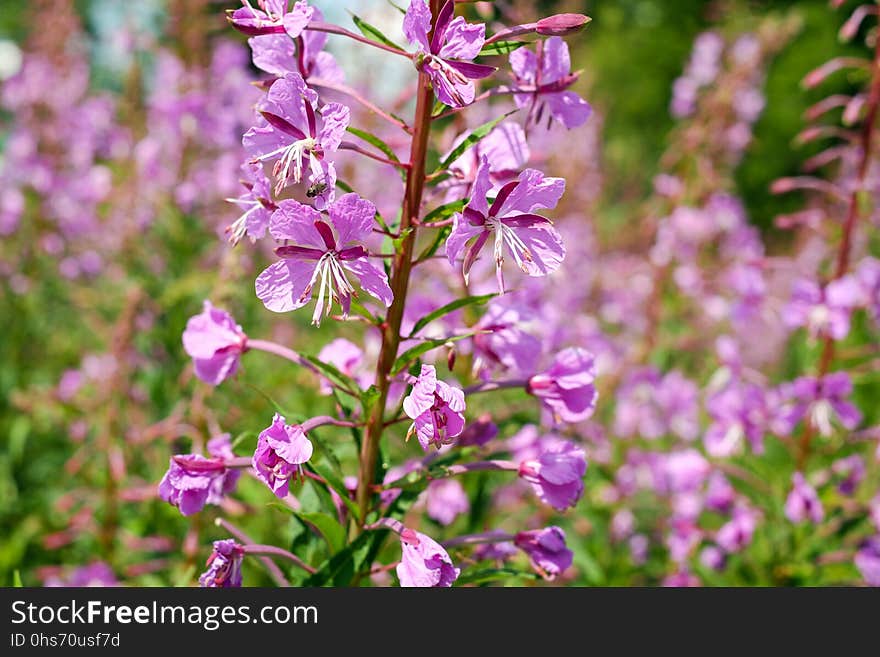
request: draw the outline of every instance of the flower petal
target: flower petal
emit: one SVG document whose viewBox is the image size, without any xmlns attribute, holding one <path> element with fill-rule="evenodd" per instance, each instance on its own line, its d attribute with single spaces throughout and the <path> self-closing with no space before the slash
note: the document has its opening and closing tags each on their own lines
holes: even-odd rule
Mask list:
<svg viewBox="0 0 880 657">
<path fill-rule="evenodd" d="M 374 204 L 355 193 L 348 193 L 336 200 L 328 209 L 331 221 L 336 231 L 339 249 L 341 249 L 353 243 L 362 243 L 370 236 L 375 221 L 376 209 Z"/>
<path fill-rule="evenodd" d="M 547 177 L 540 171 L 533 169 L 527 169 L 520 174 L 519 179 L 520 184 L 513 190 L 497 213 L 500 218 L 513 213 L 530 213 L 540 209 L 554 209 L 565 191 L 566 180 L 562 178 Z"/>
<path fill-rule="evenodd" d="M 372 264 L 365 258 L 361 258 L 356 260 L 346 260 L 341 263 L 343 268 L 355 275 L 359 280 L 363 290 L 381 302 L 388 308 L 393 301 L 393 294 L 384 270 Z"/>
<path fill-rule="evenodd" d="M 255 282 L 256 295 L 264 304 L 267 309 L 277 313 L 288 312 L 303 307 L 311 298 L 311 291 L 305 295 L 316 266 L 315 260 L 310 262 L 291 259 L 285 259 L 272 265 L 262 272 Z"/>
<path fill-rule="evenodd" d="M 431 29 L 431 12 L 427 4 L 426 0 L 411 0 L 403 21 L 403 33 L 411 44 L 415 45 L 419 45 L 424 52 L 430 52 L 430 44 L 428 39 L 428 35 Z"/>
<path fill-rule="evenodd" d="M 485 42 L 485 25 L 481 23 L 469 24 L 464 17 L 459 16 L 452 21 L 445 34 L 445 44 L 439 52 L 439 56 L 444 59 L 472 60 L 479 54 Z"/>
<path fill-rule="evenodd" d="M 291 199 L 280 201 L 270 220 L 269 231 L 273 238 L 279 241 L 287 240 L 299 246 L 310 247 L 325 252 L 326 247 L 320 234 L 314 224 L 322 219 L 322 215 L 314 209 Z"/>
<path fill-rule="evenodd" d="M 325 105 L 322 111 L 323 125 L 320 132 L 319 139 L 321 146 L 327 151 L 336 151 L 343 138 L 350 123 L 351 113 L 349 108 L 339 103 L 330 103 Z"/>
</svg>

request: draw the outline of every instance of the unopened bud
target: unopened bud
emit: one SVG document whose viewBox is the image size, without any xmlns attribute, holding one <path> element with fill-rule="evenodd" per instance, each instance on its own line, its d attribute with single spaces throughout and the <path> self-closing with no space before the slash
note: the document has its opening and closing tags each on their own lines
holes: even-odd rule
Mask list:
<svg viewBox="0 0 880 657">
<path fill-rule="evenodd" d="M 563 36 L 575 33 L 579 31 L 592 20 L 590 17 L 581 14 L 567 13 L 559 14 L 542 19 L 537 22 L 536 32 L 541 35 L 548 36 Z"/>
</svg>

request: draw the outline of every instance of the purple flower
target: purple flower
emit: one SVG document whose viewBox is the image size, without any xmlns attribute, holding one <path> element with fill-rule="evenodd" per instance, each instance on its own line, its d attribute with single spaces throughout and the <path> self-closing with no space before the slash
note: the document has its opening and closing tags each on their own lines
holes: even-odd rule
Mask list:
<svg viewBox="0 0 880 657">
<path fill-rule="evenodd" d="M 830 436 L 833 431 L 831 421 L 834 414 L 846 429 L 854 429 L 861 421 L 861 413 L 847 398 L 852 394 L 852 382 L 847 372 L 835 372 L 822 378 L 810 377 L 802 377 L 783 387 L 782 395 L 793 402 L 785 408 L 779 423 L 781 428 L 789 432 L 806 416 L 822 436 Z"/>
<path fill-rule="evenodd" d="M 256 294 L 268 309 L 277 312 L 287 312 L 303 307 L 311 300 L 314 289 L 320 279 L 317 301 L 312 319 L 312 324 L 320 324 L 322 314 L 329 315 L 334 299 L 340 304 L 344 317 L 349 314 L 352 297 L 358 296 L 347 275 L 351 274 L 358 279 L 364 290 L 388 307 L 393 300 L 385 271 L 369 262 L 367 249 L 362 245 L 371 232 L 375 215 L 375 206 L 352 192 L 341 197 L 328 208 L 329 221 L 316 210 L 292 200 L 282 201 L 270 222 L 269 232 L 277 241 L 284 241 L 287 245 L 276 248 L 276 254 L 283 259 L 267 268 L 256 280 Z"/>
<path fill-rule="evenodd" d="M 315 11 L 305 0 L 296 2 L 292 10 L 288 13 L 288 0 L 255 0 L 258 8 L 254 8 L 248 0 L 242 0 L 244 7 L 227 13 L 227 18 L 236 30 L 250 36 L 286 33 L 289 38 L 293 39 L 298 38 L 312 18 Z"/>
<path fill-rule="evenodd" d="M 519 109 L 530 108 L 530 116 L 536 124 L 541 122 L 546 109 L 551 117 L 569 129 L 577 128 L 585 123 L 593 112 L 588 102 L 569 89 L 577 80 L 580 74 L 571 72 L 571 63 L 568 45 L 560 36 L 553 36 L 542 42 L 538 42 L 537 53 L 522 47 L 510 54 L 509 60 L 515 77 L 518 92 L 513 96 Z"/>
<path fill-rule="evenodd" d="M 858 305 L 862 295 L 862 290 L 854 276 L 846 276 L 830 283 L 823 289 L 814 281 L 807 279 L 798 280 L 794 285 L 791 300 L 782 312 L 782 320 L 790 328 L 806 327 L 813 338 L 827 335 L 836 340 L 844 339 L 850 330 L 850 317 L 853 309 Z"/>
<path fill-rule="evenodd" d="M 306 194 L 315 200 L 316 207 L 325 208 L 335 197 L 336 175 L 335 168 L 326 155 L 338 149 L 350 121 L 350 108 L 338 103 L 328 103 L 318 114 L 317 109 L 318 95 L 307 87 L 301 75 L 292 73 L 273 82 L 267 95 L 258 106 L 258 110 L 265 121 L 265 125 L 258 125 L 249 129 L 243 137 L 243 144 L 253 163 L 274 161 L 275 195 L 279 195 L 288 184 L 301 182 L 304 172 L 308 172 L 310 186 Z"/>
<path fill-rule="evenodd" d="M 669 575 L 663 579 L 662 586 L 672 588 L 679 588 L 700 587 L 701 583 L 700 579 L 688 571 L 683 569 Z"/>
<path fill-rule="evenodd" d="M 120 584 L 111 568 L 107 563 L 99 561 L 87 565 L 78 567 L 64 577 L 56 575 L 48 577 L 44 582 L 45 587 L 118 587 Z"/>
<path fill-rule="evenodd" d="M 208 444 L 210 459 L 198 454 L 176 455 L 170 459 L 169 468 L 159 485 L 159 494 L 160 498 L 178 508 L 185 517 L 198 512 L 207 504 L 219 505 L 224 496 L 233 490 L 240 475 L 240 471 L 227 469 L 225 460 L 233 457 L 228 433 L 212 439 Z"/>
<path fill-rule="evenodd" d="M 666 481 L 666 488 L 672 493 L 685 493 L 692 492 L 700 488 L 710 473 L 711 467 L 708 461 L 695 449 L 689 449 L 669 453 L 665 458 L 663 464 L 663 471 Z"/>
<path fill-rule="evenodd" d="M 242 172 L 244 176 L 242 183 L 247 191 L 237 198 L 226 200 L 237 205 L 244 210 L 243 214 L 226 229 L 229 242 L 235 245 L 246 235 L 253 243 L 265 235 L 272 213 L 277 207 L 271 200 L 271 185 L 264 173 L 262 165 L 246 163 L 242 167 Z"/>
<path fill-rule="evenodd" d="M 259 434 L 257 447 L 253 456 L 253 464 L 257 477 L 265 483 L 279 499 L 288 496 L 290 479 L 302 474 L 302 465 L 312 457 L 313 445 L 299 425 L 287 425 L 284 417 L 276 413 L 270 426 Z"/>
<path fill-rule="evenodd" d="M 655 368 L 646 367 L 633 370 L 625 379 L 619 389 L 614 424 L 615 432 L 624 437 L 638 436 L 652 440 L 671 432 L 685 440 L 691 440 L 695 438 L 699 429 L 698 418 L 698 399 L 699 391 L 696 385 L 677 371 L 672 371 L 663 376 Z"/>
<path fill-rule="evenodd" d="M 487 158 L 489 165 L 489 173 L 494 189 L 513 179 L 529 160 L 531 155 L 524 130 L 519 124 L 507 121 L 497 126 L 484 138 L 457 158 L 448 168 L 451 175 L 450 180 L 442 183 L 441 187 L 447 190 L 446 201 L 452 202 L 470 194 L 471 188 L 475 181 L 483 156 Z M 453 142 L 452 149 L 456 148 L 468 135 L 464 132 Z"/>
<path fill-rule="evenodd" d="M 735 500 L 736 492 L 725 476 L 721 472 L 715 471 L 709 478 L 705 494 L 705 501 L 708 508 L 721 513 L 728 513 Z"/>
<path fill-rule="evenodd" d="M 452 231 L 446 243 L 446 253 L 450 263 L 454 265 L 464 252 L 462 270 L 466 280 L 472 267 L 489 238 L 494 232 L 494 257 L 499 290 L 504 293 L 504 281 L 502 271 L 505 246 L 521 270 L 530 276 L 544 276 L 557 270 L 565 257 L 565 249 L 561 236 L 548 219 L 533 212 L 537 209 L 554 209 L 565 190 L 565 181 L 560 178 L 549 178 L 539 171 L 527 168 L 516 180 L 503 186 L 490 206 L 485 195 L 494 187 L 490 179 L 488 159 L 484 156 L 478 170 L 471 198 L 463 212 L 454 215 Z"/>
<path fill-rule="evenodd" d="M 672 517 L 670 524 L 670 529 L 666 539 L 666 543 L 670 553 L 670 558 L 675 562 L 681 564 L 687 561 L 702 539 L 703 533 L 700 528 L 696 525 L 692 519 L 683 517 Z"/>
<path fill-rule="evenodd" d="M 480 331 L 473 339 L 476 360 L 474 369 L 488 376 L 489 366 L 496 365 L 513 376 L 534 374 L 541 351 L 541 344 L 539 340 L 522 329 L 523 315 L 519 310 L 496 301 L 490 305 L 488 310 L 475 327 Z"/>
<path fill-rule="evenodd" d="M 702 549 L 699 556 L 700 562 L 703 566 L 712 570 L 719 571 L 723 570 L 726 564 L 727 558 L 725 551 L 716 546 L 709 545 Z"/>
<path fill-rule="evenodd" d="M 571 566 L 573 561 L 573 554 L 567 547 L 565 542 L 566 536 L 564 531 L 555 525 L 543 529 L 523 531 L 516 534 L 514 542 L 517 547 L 525 552 L 529 559 L 533 568 L 547 580 L 552 580 Z"/>
<path fill-rule="evenodd" d="M 800 472 L 796 472 L 793 476 L 793 488 L 785 501 L 785 516 L 793 523 L 801 523 L 808 520 L 814 523 L 820 523 L 824 517 L 824 509 L 815 490 L 806 480 Z"/>
<path fill-rule="evenodd" d="M 222 588 L 241 587 L 242 583 L 241 569 L 244 553 L 243 547 L 231 539 L 214 541 L 212 553 L 207 561 L 208 570 L 199 577 L 199 582 L 202 587 L 218 587 Z"/>
<path fill-rule="evenodd" d="M 471 63 L 481 50 L 485 42 L 485 24 L 468 24 L 463 17 L 454 17 L 455 5 L 454 0 L 448 0 L 440 10 L 432 36 L 429 41 L 432 24 L 431 12 L 426 0 L 412 0 L 404 18 L 403 31 L 410 43 L 417 46 L 418 50 L 413 59 L 417 69 L 429 76 L 438 99 L 445 104 L 454 107 L 466 106 L 473 102 L 475 95 L 474 80 L 488 77 L 496 71 L 495 67 Z"/>
<path fill-rule="evenodd" d="M 558 422 L 575 423 L 583 421 L 591 416 L 595 408 L 597 393 L 594 383 L 595 377 L 595 368 L 593 355 L 581 348 L 567 348 L 557 354 L 551 367 L 544 372 L 531 377 L 528 382 L 527 391 L 541 400 L 553 415 L 554 419 Z"/>
<path fill-rule="evenodd" d="M 872 257 L 866 257 L 858 265 L 855 275 L 861 286 L 865 302 L 869 310 L 877 323 L 880 323 L 880 260 Z"/>
<path fill-rule="evenodd" d="M 289 73 L 298 73 L 307 81 L 313 78 L 334 83 L 344 82 L 344 74 L 331 54 L 323 50 L 328 38 L 328 33 L 312 30 L 304 30 L 296 42 L 286 34 L 270 34 L 254 37 L 248 40 L 252 53 L 254 66 L 278 78 L 283 77 Z M 324 23 L 324 16 L 318 8 L 313 8 L 312 20 Z M 297 47 L 302 48 L 302 57 L 297 54 Z"/>
<path fill-rule="evenodd" d="M 431 538 L 423 534 L 407 529 L 401 533 L 401 540 L 402 558 L 396 569 L 401 587 L 451 587 L 453 582 L 459 577 L 460 570 L 454 566 L 446 550 Z"/>
<path fill-rule="evenodd" d="M 474 421 L 468 424 L 458 438 L 457 444 L 462 447 L 473 446 L 482 447 L 496 437 L 499 432 L 498 426 L 492 421 L 491 415 L 487 414 L 483 414 Z"/>
<path fill-rule="evenodd" d="M 866 583 L 870 586 L 880 587 L 880 534 L 865 541 L 857 552 L 854 558 L 854 562 Z"/>
<path fill-rule="evenodd" d="M 741 551 L 751 543 L 757 524 L 758 516 L 756 512 L 746 507 L 739 507 L 733 511 L 732 518 L 718 530 L 715 538 L 719 546 L 727 553 L 733 553 Z"/>
<path fill-rule="evenodd" d="M 842 478 L 836 486 L 841 494 L 849 496 L 853 495 L 865 476 L 866 470 L 866 466 L 863 457 L 857 454 L 839 459 L 832 464 L 832 472 Z"/>
<path fill-rule="evenodd" d="M 342 373 L 351 377 L 356 376 L 357 370 L 363 361 L 364 353 L 357 345 L 343 338 L 337 338 L 326 345 L 318 354 L 318 360 L 333 366 Z M 326 395 L 332 394 L 333 389 L 328 380 L 322 376 L 319 383 L 321 394 Z M 358 381 L 360 385 L 366 381 Z"/>
<path fill-rule="evenodd" d="M 454 438 L 462 433 L 465 425 L 464 413 L 466 406 L 465 397 L 463 391 L 438 380 L 434 366 L 423 363 L 419 377 L 412 382 L 413 388 L 409 395 L 404 399 L 403 408 L 405 412 L 414 422 L 407 434 L 407 439 L 414 431 L 423 449 L 427 450 L 431 444 L 438 447 L 452 442 Z"/>
<path fill-rule="evenodd" d="M 748 441 L 755 452 L 760 454 L 763 450 L 763 438 L 768 422 L 768 411 L 763 389 L 753 384 L 738 383 L 729 385 L 720 392 L 709 397 L 706 407 L 713 421 L 703 438 L 708 454 L 717 457 L 728 457 L 741 451 L 744 439 Z"/>
<path fill-rule="evenodd" d="M 218 385 L 237 371 L 240 357 L 246 348 L 247 337 L 241 328 L 227 312 L 214 307 L 206 299 L 202 313 L 189 319 L 182 336 L 184 349 L 193 360 L 196 375 L 202 380 L 213 385 Z"/>
<path fill-rule="evenodd" d="M 432 482 L 427 489 L 427 515 L 442 525 L 447 526 L 451 524 L 459 514 L 466 513 L 470 510 L 469 500 L 460 482 L 453 479 L 443 479 Z"/>
<path fill-rule="evenodd" d="M 530 484 L 535 492 L 542 501 L 560 512 L 574 506 L 583 494 L 584 488 L 583 478 L 587 467 L 587 461 L 583 450 L 572 442 L 565 442 L 547 449 L 536 459 L 524 461 L 519 465 L 519 475 Z"/>
</svg>

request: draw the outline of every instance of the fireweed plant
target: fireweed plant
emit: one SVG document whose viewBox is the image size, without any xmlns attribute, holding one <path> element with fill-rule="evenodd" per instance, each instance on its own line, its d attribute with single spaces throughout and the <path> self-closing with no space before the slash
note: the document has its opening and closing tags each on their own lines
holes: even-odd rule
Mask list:
<svg viewBox="0 0 880 657">
<path fill-rule="evenodd" d="M 577 345 L 562 350 L 541 370 L 537 362 L 519 378 L 489 379 L 464 387 L 452 378 L 457 342 L 487 336 L 486 347 L 499 357 L 528 358 L 529 340 L 489 345 L 502 327 L 459 326 L 446 337 L 426 337 L 420 331 L 429 324 L 485 303 L 495 294 L 461 296 L 413 321 L 408 295 L 411 283 L 438 254 L 446 253 L 448 278 L 462 277 L 466 293 L 471 268 L 491 251 L 500 295 L 505 293 L 505 271 L 540 278 L 558 270 L 566 255 L 563 239 L 549 217 L 565 191 L 565 180 L 515 162 L 499 181 L 499 161 L 490 162 L 491 150 L 466 167 L 455 165 L 513 113 L 503 114 L 466 135 L 436 167 L 427 162 L 434 124 L 498 93 L 513 95 L 525 114 L 524 127 L 514 134 L 526 150 L 525 127 L 554 120 L 573 128 L 586 122 L 591 106 L 568 88 L 577 80 L 563 36 L 578 33 L 590 18 L 566 13 L 486 35 L 486 26 L 457 15 L 454 0 L 412 0 L 400 19 L 409 48 L 401 48 L 358 18 L 362 36 L 325 22 L 319 9 L 308 3 L 264 0 L 227 13 L 231 26 L 248 35 L 255 64 L 273 74 L 257 107 L 253 126 L 244 133 L 244 195 L 231 200 L 245 212 L 228 228 L 229 242 L 273 238 L 278 259 L 256 278 L 255 293 L 269 311 L 286 314 L 313 305 L 311 323 L 359 318 L 381 337 L 374 375 L 359 382 L 352 374 L 363 354 L 352 342 L 334 341 L 315 359 L 278 344 L 251 338 L 228 313 L 205 301 L 203 312 L 189 320 L 182 339 L 199 378 L 215 386 L 234 375 L 247 351 L 261 350 L 313 371 L 336 402 L 336 414 L 296 421 L 277 413 L 260 435 L 252 458 L 235 457 L 227 440 L 208 444 L 208 454 L 175 455 L 159 488 L 160 497 L 190 516 L 234 490 L 239 469 L 249 469 L 279 499 L 288 500 L 307 478 L 321 487 L 332 508 L 300 517 L 327 540 L 331 549 L 325 563 L 313 567 L 287 549 L 254 543 L 221 519 L 234 538 L 215 542 L 202 586 L 241 586 L 241 560 L 248 555 L 285 559 L 307 574 L 306 584 L 352 585 L 369 574 L 390 530 L 400 541 L 400 559 L 380 570 L 394 569 L 401 586 L 451 586 L 462 575 L 447 549 L 506 543 L 527 555 L 535 571 L 549 580 L 564 572 L 573 560 L 562 530 L 554 526 L 511 534 L 493 530 L 440 542 L 403 524 L 406 510 L 429 484 L 434 489 L 429 514 L 448 523 L 469 503 L 455 477 L 488 470 L 505 471 L 528 482 L 537 499 L 560 512 L 574 506 L 583 495 L 587 456 L 576 443 L 562 440 L 523 460 L 484 458 L 481 435 L 466 436 L 468 403 L 495 390 L 517 388 L 534 397 L 552 424 L 576 423 L 590 418 L 596 403 L 594 356 Z M 409 157 L 402 160 L 382 138 L 352 125 L 352 111 L 345 103 L 325 101 L 321 93 L 325 75 L 344 92 L 343 74 L 320 50 L 328 34 L 344 36 L 410 61 L 417 81 L 414 117 L 408 122 L 369 103 L 369 107 L 409 137 Z M 352 151 L 400 172 L 404 196 L 397 221 L 387 221 L 372 203 L 338 179 L 336 161 L 339 151 Z M 359 452 L 357 477 L 346 480 L 329 441 L 312 442 L 313 431 L 326 426 L 355 439 Z M 401 423 L 409 423 L 404 440 L 414 440 L 425 455 L 395 477 L 382 452 Z M 498 75 L 498 67 L 476 61 L 510 53 L 513 85 L 477 95 L 477 84 Z M 430 208 L 432 191 L 449 182 L 443 204 Z M 441 349 L 449 353 L 445 369 L 430 358 Z M 523 37 L 538 38 L 536 50 L 526 49 Z"/>
<path fill-rule="evenodd" d="M 311 372 L 335 409 L 316 417 L 267 416 L 252 456 L 236 456 L 227 440 L 211 441 L 206 454 L 175 455 L 159 489 L 162 498 L 188 516 L 232 493 L 240 469 L 259 479 L 328 548 L 321 559 L 308 559 L 285 548 L 257 543 L 224 517 L 216 522 L 232 537 L 214 543 L 202 586 L 240 586 L 243 558 L 256 555 L 279 584 L 346 585 L 390 582 L 392 570 L 401 586 L 450 586 L 516 577 L 565 578 L 575 559 L 565 531 L 552 520 L 584 497 L 588 455 L 605 480 L 590 497 L 596 509 L 609 508 L 607 541 L 625 548 L 636 566 L 662 546 L 669 557 L 663 583 L 678 586 L 716 581 L 725 570 L 756 568 L 741 557 L 769 520 L 787 527 L 816 569 L 852 566 L 867 583 L 878 583 L 876 468 L 858 449 L 874 436 L 853 398 L 860 368 L 844 369 L 835 348 L 854 328 L 877 319 L 878 261 L 862 254 L 870 242 L 875 117 L 880 99 L 880 60 L 836 59 L 807 76 L 811 88 L 844 66 L 866 71 L 864 93 L 824 100 L 808 113 L 815 120 L 842 106 L 845 130 L 827 124 L 808 128 L 799 141 L 842 138 L 806 163 L 810 171 L 837 171 L 842 180 L 807 177 L 777 181 L 774 192 L 814 189 L 831 197 L 778 222 L 819 234 L 793 259 L 771 258 L 730 188 L 765 102 L 761 92 L 766 64 L 798 27 L 778 18 L 732 41 L 713 31 L 699 36 L 687 68 L 674 86 L 670 112 L 681 121 L 657 179 L 652 215 L 627 250 L 598 253 L 594 237 L 578 222 L 554 222 L 567 182 L 543 167 L 572 144 L 569 130 L 590 129 L 591 106 L 570 88 L 577 80 L 566 41 L 590 20 L 566 13 L 493 33 L 450 0 L 413 0 L 401 13 L 405 48 L 357 18 L 360 34 L 325 22 L 318 8 L 304 2 L 248 3 L 227 15 L 233 27 L 249 35 L 255 65 L 270 74 L 252 126 L 244 135 L 242 214 L 228 229 L 229 243 L 272 239 L 276 258 L 256 279 L 255 294 L 270 312 L 311 312 L 311 323 L 354 322 L 367 326 L 363 347 L 339 337 L 315 357 L 247 334 L 231 315 L 207 302 L 182 335 L 199 378 L 222 386 L 251 351 L 265 351 Z M 398 106 L 385 110 L 347 86 L 336 62 L 319 52 L 328 35 L 343 36 L 411 62 L 417 81 L 414 116 L 407 121 Z M 436 525 L 447 526 L 485 501 L 468 497 L 461 480 L 494 472 L 512 478 L 491 495 L 501 512 L 529 495 L 546 508 L 522 527 L 492 527 L 439 541 L 418 522 L 418 505 Z M 387 189 L 374 204 L 337 174 L 344 152 L 401 177 L 402 203 L 395 219 L 388 219 Z M 820 345 L 817 364 L 786 379 L 769 374 L 776 352 L 791 340 Z M 699 348 L 713 363 L 702 386 L 679 368 L 660 368 L 670 353 Z M 779 495 L 764 480 L 783 452 L 788 455 L 789 481 Z M 357 475 L 341 466 L 331 433 L 357 446 Z M 353 104 L 383 122 L 378 135 L 353 125 Z M 305 512 L 296 496 L 305 484 L 319 491 L 324 507 Z M 668 342 L 680 320 L 701 328 L 693 343 Z M 841 34 L 852 39 L 875 8 L 857 9 Z M 769 557 L 770 580 L 785 584 L 799 574 Z M 442 130 L 475 113 L 480 124 L 444 141 Z M 613 401 L 613 412 L 597 408 L 618 446 L 594 418 L 600 387 Z M 843 451 L 829 466 L 811 470 L 818 449 Z M 511 400 L 512 420 L 485 401 L 490 392 Z M 568 191 L 589 208 L 589 175 Z M 806 526 L 837 543 L 833 550 L 819 549 Z M 401 446 L 422 452 L 399 464 L 388 462 Z M 600 322 L 564 310 L 596 305 Z M 449 145 L 437 163 L 428 161 L 436 140 Z M 502 443 L 497 419 L 520 430 Z M 511 68 L 500 85 L 498 63 L 506 58 Z M 514 391 L 534 400 L 531 412 Z M 646 490 L 661 505 L 643 503 Z"/>
<path fill-rule="evenodd" d="M 577 36 L 585 17 L 533 18 L 536 3 L 413 3 L 388 12 L 405 36 L 395 41 L 356 17 L 354 31 L 327 22 L 316 3 L 250 0 L 226 14 L 239 33 L 208 37 L 202 0 L 168 4 L 170 45 L 118 39 L 135 53 L 121 94 L 91 90 L 87 38 L 70 3 L 34 1 L 34 30 L 20 72 L 3 82 L 0 103 L 11 120 L 0 172 L 0 264 L 10 344 L 24 345 L 13 361 L 23 384 L 11 387 L 8 449 L 0 455 L 0 478 L 9 462 L 21 466 L 0 519 L 19 518 L 0 548 L 0 580 L 9 563 L 48 585 L 141 584 L 473 585 L 486 583 L 880 585 L 880 464 L 877 372 L 880 278 L 877 250 L 877 5 L 870 3 L 829 19 L 842 24 L 840 53 L 781 98 L 763 95 L 769 67 L 779 52 L 795 52 L 799 11 L 719 21 L 698 37 L 669 98 L 674 123 L 651 191 L 637 207 L 616 196 L 603 153 L 603 116 L 578 95 L 585 81 L 568 55 L 591 41 Z M 762 156 L 762 115 L 803 92 L 816 100 L 794 145 L 808 147 L 803 173 L 772 185 L 792 209 L 764 236 L 737 193 L 741 164 Z M 354 48 L 368 66 L 343 70 L 326 45 Z M 42 383 L 34 345 L 45 358 L 70 363 Z"/>
</svg>

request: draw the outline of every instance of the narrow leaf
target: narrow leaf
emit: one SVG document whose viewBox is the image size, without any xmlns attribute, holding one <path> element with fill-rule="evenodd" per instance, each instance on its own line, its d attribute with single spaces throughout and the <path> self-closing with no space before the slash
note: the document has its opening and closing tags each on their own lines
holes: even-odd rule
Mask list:
<svg viewBox="0 0 880 657">
<path fill-rule="evenodd" d="M 395 376 L 406 370 L 410 363 L 417 359 L 422 355 L 445 345 L 473 337 L 481 332 L 477 331 L 462 335 L 445 338 L 426 340 L 420 344 L 408 350 L 398 357 L 394 364 L 391 375 Z"/>
<path fill-rule="evenodd" d="M 400 50 L 406 50 L 392 41 L 387 37 L 377 28 L 368 23 L 353 13 L 349 12 L 356 26 L 365 37 L 373 39 L 387 46 Z"/>
<path fill-rule="evenodd" d="M 465 152 L 484 138 L 496 127 L 504 120 L 518 110 L 513 110 L 501 116 L 481 125 L 474 130 L 443 160 L 435 173 L 438 173 L 446 169 Z"/>
<path fill-rule="evenodd" d="M 416 322 L 409 336 L 414 337 L 418 332 L 432 322 L 461 308 L 473 305 L 484 305 L 497 294 L 486 294 L 488 295 L 472 296 L 455 300 L 445 305 L 426 315 Z"/>
<path fill-rule="evenodd" d="M 511 53 L 527 44 L 523 42 L 515 41 L 497 41 L 486 46 L 480 51 L 479 56 L 490 56 L 505 55 Z"/>
</svg>

